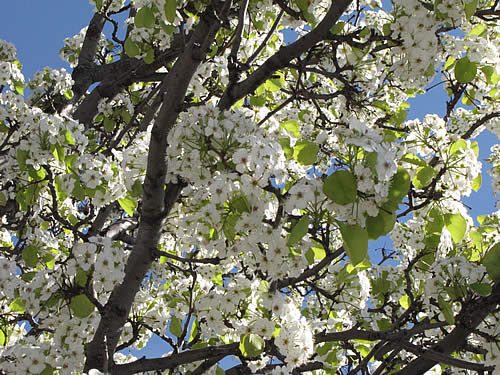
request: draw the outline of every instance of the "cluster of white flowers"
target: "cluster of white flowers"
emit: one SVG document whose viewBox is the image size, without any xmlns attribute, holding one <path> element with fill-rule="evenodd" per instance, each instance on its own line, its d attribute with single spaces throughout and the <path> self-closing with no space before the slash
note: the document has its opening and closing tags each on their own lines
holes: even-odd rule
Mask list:
<svg viewBox="0 0 500 375">
<path fill-rule="evenodd" d="M 281 328 L 278 337 L 276 337 L 275 342 L 281 353 L 286 356 L 287 369 L 290 373 L 296 367 L 307 362 L 309 358 L 314 352 L 314 348 L 313 335 L 310 326 L 293 301 L 284 300 L 282 296 L 276 295 L 273 299 L 273 305 L 272 310 L 279 318 L 281 322 Z"/>
<path fill-rule="evenodd" d="M 491 175 L 493 192 L 497 197 L 500 193 L 500 145 L 496 145 L 492 146 L 490 156 L 488 160 L 492 165 L 491 169 L 487 172 Z M 497 201 L 497 208 L 500 208 L 499 205 L 499 201 Z"/>
<path fill-rule="evenodd" d="M 208 106 L 203 108 L 194 107 L 188 112 L 181 114 L 178 124 L 169 135 L 168 141 L 171 146 L 168 151 L 169 163 L 169 179 L 175 181 L 177 176 L 196 184 L 206 184 L 217 171 L 234 171 L 251 177 L 255 184 L 261 187 L 267 186 L 271 177 L 275 178 L 278 184 L 284 178 L 285 160 L 281 147 L 272 137 L 277 128 L 255 129 L 254 113 L 250 111 L 219 112 L 216 107 Z"/>
<path fill-rule="evenodd" d="M 35 96 L 39 96 L 39 91 L 43 91 L 47 93 L 64 95 L 65 93 L 70 91 L 72 87 L 74 82 L 70 75 L 64 68 L 58 69 L 53 69 L 46 67 L 35 74 L 33 78 L 29 81 L 28 86 L 32 89 Z"/>
<path fill-rule="evenodd" d="M 72 37 L 65 38 L 64 42 L 64 46 L 59 51 L 60 56 L 63 60 L 68 62 L 71 67 L 75 67 L 78 63 L 78 59 L 85 37 L 88 27 L 85 27 L 80 30 L 80 32 Z M 112 47 L 106 39 L 102 33 L 98 42 L 98 50 L 101 51 L 106 48 L 111 49 Z"/>
<path fill-rule="evenodd" d="M 408 264 L 417 254 L 419 252 L 425 248 L 424 237 L 425 239 L 425 234 L 424 230 L 425 222 L 422 218 L 409 219 L 404 223 L 397 223 L 390 235 L 394 248 L 400 252 L 401 260 L 404 264 Z"/>
<path fill-rule="evenodd" d="M 16 86 L 23 85 L 24 83 L 24 77 L 20 69 L 20 65 L 17 60 L 16 55 L 16 49 L 12 44 L 0 39 L 0 87 L 9 85 L 11 89 L 14 90 Z"/>
<path fill-rule="evenodd" d="M 393 51 L 400 54 L 400 60 L 391 66 L 391 70 L 397 72 L 398 79 L 404 86 L 411 87 L 418 87 L 426 83 L 431 81 L 434 75 L 434 67 L 438 53 L 438 42 L 435 33 L 439 25 L 433 13 L 425 8 L 418 0 L 405 1 L 399 0 L 394 2 L 394 6 L 396 10 L 396 17 L 394 21 L 391 25 L 392 37 L 402 42 L 401 46 L 398 47 Z"/>
<path fill-rule="evenodd" d="M 126 0 L 98 0 L 100 1 L 94 0 L 89 0 L 90 4 L 94 5 L 97 9 L 96 3 L 100 5 L 99 9 L 96 10 L 101 11 L 105 10 L 104 9 L 108 12 L 116 12 L 120 10 L 125 4 Z"/>
<path fill-rule="evenodd" d="M 439 296 L 444 296 L 452 301 L 459 300 L 466 297 L 469 292 L 475 290 L 470 286 L 476 283 L 489 283 L 489 279 L 486 270 L 483 266 L 472 263 L 462 256 L 451 257 L 438 259 L 433 265 L 429 271 L 433 276 L 432 278 L 428 277 L 425 283 L 425 297 L 428 301 L 432 298 L 436 298 Z"/>
<path fill-rule="evenodd" d="M 123 93 L 119 93 L 119 94 L 112 98 L 107 100 L 103 98 L 98 104 L 98 113 L 101 113 L 106 116 L 110 117 L 117 111 L 123 108 L 127 110 L 130 116 L 132 116 L 134 112 L 134 107 L 131 100 L 130 96 Z"/>
</svg>

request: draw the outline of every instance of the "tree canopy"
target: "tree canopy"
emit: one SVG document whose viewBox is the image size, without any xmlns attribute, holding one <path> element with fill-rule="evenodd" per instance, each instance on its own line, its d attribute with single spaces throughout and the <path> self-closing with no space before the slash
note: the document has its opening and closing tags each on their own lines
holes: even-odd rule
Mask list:
<svg viewBox="0 0 500 375">
<path fill-rule="evenodd" d="M 130 374 L 147 372 L 161 374 L 434 374 L 493 373 L 500 363 L 500 252 L 499 211 L 472 219 L 463 199 L 480 188 L 484 172 L 492 176 L 494 194 L 500 193 L 500 146 L 492 147 L 489 172 L 482 171 L 477 136 L 484 130 L 500 134 L 500 10 L 498 0 L 338 0 L 90 0 L 96 10 L 87 27 L 65 41 L 60 53 L 73 70 L 45 68 L 26 81 L 13 44 L 0 40 L 0 374 Z M 445 88 L 444 116 L 430 113 L 420 119 L 407 119 L 410 100 L 438 85 Z M 134 357 L 129 349 L 143 349 L 154 334 L 169 348 L 158 358 Z M 386 235 L 392 241 L 391 248 L 376 249 L 370 243 Z"/>
</svg>

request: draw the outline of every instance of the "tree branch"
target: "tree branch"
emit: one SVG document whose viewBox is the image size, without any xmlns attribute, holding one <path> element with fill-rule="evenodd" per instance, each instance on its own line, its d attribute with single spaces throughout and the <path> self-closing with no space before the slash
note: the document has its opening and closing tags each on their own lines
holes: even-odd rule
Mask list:
<svg viewBox="0 0 500 375">
<path fill-rule="evenodd" d="M 281 47 L 280 50 L 263 63 L 256 71 L 243 81 L 229 87 L 224 93 L 219 103 L 219 107 L 224 110 L 228 109 L 237 101 L 253 91 L 270 77 L 275 72 L 287 66 L 290 61 L 298 57 L 322 40 L 326 39 L 330 35 L 330 30 L 347 8 L 353 0 L 340 0 L 332 3 L 331 7 L 326 15 L 316 28 L 293 43 L 286 46 Z"/>
<path fill-rule="evenodd" d="M 467 342 L 467 338 L 472 331 L 483 321 L 490 312 L 495 311 L 500 303 L 500 284 L 498 281 L 493 288 L 491 295 L 487 297 L 483 297 L 464 306 L 456 318 L 456 327 L 438 343 L 430 348 L 434 352 L 440 353 L 443 355 L 448 355 L 464 346 Z M 435 358 L 431 358 L 424 356 L 420 356 L 411 362 L 397 374 L 402 375 L 414 375 L 423 374 L 435 365 L 441 362 Z"/>
<path fill-rule="evenodd" d="M 185 95 L 191 79 L 199 65 L 204 58 L 213 39 L 220 25 L 219 21 L 211 10 L 207 10 L 202 16 L 191 39 L 162 84 L 163 97 L 161 109 L 153 127 L 149 147 L 141 216 L 136 242 L 126 264 L 124 281 L 115 287 L 105 307 L 105 311 L 93 338 L 86 348 L 86 358 L 85 371 L 95 368 L 102 371 L 108 355 L 111 359 L 114 352 L 124 324 L 127 319 L 136 294 L 139 290 L 146 273 L 157 256 L 156 251 L 164 218 L 168 213 L 177 199 L 184 184 L 171 184 L 165 189 L 165 180 L 167 172 L 166 158 L 167 140 L 168 133 L 174 125 L 181 110 Z"/>
<path fill-rule="evenodd" d="M 99 13 L 95 13 L 90 22 L 81 49 L 78 60 L 78 64 L 73 71 L 72 77 L 75 82 L 73 86 L 74 98 L 75 103 L 85 92 L 88 87 L 92 82 L 92 77 L 91 79 L 95 64 L 95 57 L 102 30 L 106 21 L 105 16 Z"/>
<path fill-rule="evenodd" d="M 239 352 L 238 343 L 233 343 L 215 347 L 213 346 L 200 349 L 192 350 L 170 355 L 164 358 L 144 359 L 140 359 L 132 363 L 120 365 L 116 365 L 112 368 L 114 373 L 126 375 L 140 372 L 158 370 L 173 369 L 180 365 L 203 360 L 209 360 L 213 358 L 222 358 L 228 355 L 234 355 Z"/>
</svg>

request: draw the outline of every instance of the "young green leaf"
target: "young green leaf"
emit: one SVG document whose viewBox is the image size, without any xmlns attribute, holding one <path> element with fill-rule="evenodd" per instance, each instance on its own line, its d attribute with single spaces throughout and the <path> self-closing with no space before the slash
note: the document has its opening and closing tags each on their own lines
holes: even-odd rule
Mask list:
<svg viewBox="0 0 500 375">
<path fill-rule="evenodd" d="M 454 69 L 455 77 L 459 83 L 468 83 L 474 80 L 476 76 L 477 72 L 477 63 L 471 62 L 467 56 L 465 56 L 457 61 Z"/>
<path fill-rule="evenodd" d="M 176 15 L 176 9 L 177 5 L 176 0 L 165 0 L 164 10 L 165 12 L 166 18 L 168 22 L 172 23 L 175 21 Z"/>
<path fill-rule="evenodd" d="M 422 166 L 418 168 L 415 176 L 412 181 L 415 188 L 420 189 L 421 189 L 427 186 L 432 180 L 436 174 L 435 169 L 428 165 L 424 166 Z"/>
<path fill-rule="evenodd" d="M 358 225 L 354 225 L 339 223 L 339 228 L 344 242 L 344 246 L 347 254 L 352 264 L 356 265 L 361 262 L 367 257 L 368 253 L 368 233 L 366 229 L 362 228 Z"/>
<path fill-rule="evenodd" d="M 288 241 L 287 242 L 288 246 L 292 246 L 294 245 L 302 239 L 307 233 L 310 220 L 308 216 L 304 214 L 293 227 L 288 237 Z"/>
<path fill-rule="evenodd" d="M 74 315 L 79 318 L 85 318 L 92 314 L 95 307 L 85 294 L 80 294 L 71 298 L 70 307 Z"/>
<path fill-rule="evenodd" d="M 183 325 L 181 319 L 175 316 L 172 316 L 170 326 L 169 328 L 171 333 L 175 335 L 176 337 L 180 337 L 182 335 L 183 329 Z"/>
<path fill-rule="evenodd" d="M 140 54 L 140 50 L 138 45 L 130 38 L 127 38 L 124 44 L 125 52 L 129 57 L 134 57 Z"/>
<path fill-rule="evenodd" d="M 298 161 L 301 165 L 311 165 L 315 163 L 317 159 L 317 154 L 319 150 L 319 146 L 315 142 L 307 141 L 299 141 L 295 144 L 294 151 L 294 159 Z"/>
<path fill-rule="evenodd" d="M 400 167 L 392 178 L 388 193 L 388 201 L 384 204 L 384 208 L 389 211 L 395 211 L 398 207 L 401 201 L 408 193 L 410 186 L 410 177 L 407 171 Z"/>
<path fill-rule="evenodd" d="M 257 356 L 263 352 L 265 344 L 263 338 L 255 334 L 247 334 L 242 337 L 239 345 L 239 349 L 244 358 L 252 358 Z"/>
<path fill-rule="evenodd" d="M 445 225 L 451 235 L 453 242 L 457 243 L 461 242 L 464 237 L 467 227 L 467 222 L 461 214 L 447 214 L 444 216 L 445 220 Z"/>
<path fill-rule="evenodd" d="M 155 17 L 154 13 L 152 9 L 148 7 L 143 7 L 139 9 L 134 18 L 134 22 L 137 28 L 150 28 L 154 27 L 155 23 Z"/>
<path fill-rule="evenodd" d="M 118 199 L 118 203 L 127 214 L 129 216 L 133 216 L 135 211 L 137 207 L 137 200 L 132 197 L 128 195 L 124 198 L 122 198 Z"/>
<path fill-rule="evenodd" d="M 345 170 L 341 170 L 333 173 L 325 179 L 323 186 L 323 191 L 327 197 L 336 203 L 343 205 L 356 202 L 357 196 L 357 184 L 355 176 L 349 171 Z"/>
<path fill-rule="evenodd" d="M 378 238 L 383 235 L 386 234 L 392 230 L 396 221 L 396 215 L 393 213 L 389 213 L 381 209 L 376 217 L 368 216 L 366 220 L 366 228 L 368 233 L 369 239 L 373 240 Z"/>
<path fill-rule="evenodd" d="M 293 135 L 297 139 L 301 137 L 300 128 L 298 121 L 294 120 L 286 120 L 280 124 L 280 127 L 286 130 L 289 134 Z"/>
<path fill-rule="evenodd" d="M 440 294 L 438 297 L 438 304 L 443 314 L 445 319 L 448 324 L 454 324 L 455 320 L 451 305 L 448 301 L 446 301 Z"/>
<path fill-rule="evenodd" d="M 498 243 L 488 250 L 482 261 L 482 263 L 485 267 L 491 279 L 495 281 L 500 281 L 500 243 Z"/>
</svg>

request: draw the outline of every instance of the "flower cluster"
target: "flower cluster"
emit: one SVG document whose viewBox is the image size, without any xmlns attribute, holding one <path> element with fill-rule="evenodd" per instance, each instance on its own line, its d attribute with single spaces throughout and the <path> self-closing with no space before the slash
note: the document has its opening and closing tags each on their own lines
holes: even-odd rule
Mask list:
<svg viewBox="0 0 500 375">
<path fill-rule="evenodd" d="M 16 90 L 16 88 L 22 88 L 24 83 L 24 77 L 20 69 L 21 67 L 16 57 L 16 49 L 12 44 L 0 39 L 0 87 L 9 85 L 12 90 Z"/>
</svg>

